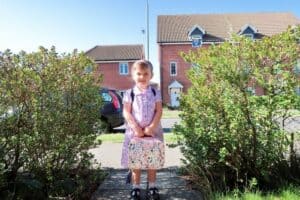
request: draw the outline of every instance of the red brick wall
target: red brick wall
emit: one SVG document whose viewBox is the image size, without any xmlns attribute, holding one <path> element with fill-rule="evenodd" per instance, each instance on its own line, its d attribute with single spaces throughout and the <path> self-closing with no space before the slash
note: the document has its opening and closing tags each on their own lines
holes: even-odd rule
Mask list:
<svg viewBox="0 0 300 200">
<path fill-rule="evenodd" d="M 191 85 L 190 81 L 187 79 L 186 74 L 187 70 L 190 69 L 191 65 L 190 63 L 186 63 L 181 57 L 178 52 L 187 52 L 190 50 L 197 50 L 194 48 L 192 48 L 190 44 L 179 44 L 177 45 L 159 45 L 159 57 L 161 77 L 161 89 L 162 93 L 163 103 L 168 104 L 170 104 L 170 97 L 168 89 L 168 86 L 173 82 L 171 81 L 176 80 L 179 82 L 184 86 L 183 91 L 183 92 L 187 92 L 187 90 Z M 177 76 L 170 76 L 170 62 L 177 62 Z M 262 87 L 256 86 L 255 91 L 257 96 L 258 95 L 264 95 L 264 91 Z M 208 45 L 207 45 L 200 47 L 203 48 L 208 47 Z M 251 83 L 250 81 L 249 86 L 253 85 Z"/>
<path fill-rule="evenodd" d="M 190 69 L 191 65 L 191 64 L 184 61 L 179 54 L 179 52 L 183 52 L 187 53 L 190 50 L 196 50 L 196 48 L 192 48 L 190 44 L 181 44 L 175 45 L 171 44 L 173 45 L 159 45 L 159 58 L 161 77 L 161 89 L 163 101 L 163 103 L 168 104 L 170 104 L 170 98 L 169 94 L 168 87 L 172 82 L 174 80 L 176 80 L 183 85 L 183 92 L 186 92 L 187 90 L 191 85 L 190 81 L 186 78 L 186 74 L 189 69 Z M 177 64 L 177 75 L 175 76 L 170 76 L 170 62 L 176 62 Z M 206 46 L 201 47 L 202 48 Z"/>
<path fill-rule="evenodd" d="M 119 62 L 115 62 L 117 63 L 103 63 L 97 64 L 97 69 L 95 73 L 96 76 L 99 76 L 100 74 L 104 75 L 101 77 L 103 77 L 102 81 L 101 86 L 118 90 L 125 90 L 130 88 L 134 85 L 134 81 L 133 83 L 130 73 L 133 62 L 128 62 L 129 68 L 129 74 L 127 75 L 120 75 L 119 72 Z"/>
</svg>

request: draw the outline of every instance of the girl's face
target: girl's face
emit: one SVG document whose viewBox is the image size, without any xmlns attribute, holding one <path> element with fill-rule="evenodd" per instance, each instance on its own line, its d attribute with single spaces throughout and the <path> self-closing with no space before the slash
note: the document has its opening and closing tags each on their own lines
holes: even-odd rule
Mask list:
<svg viewBox="0 0 300 200">
<path fill-rule="evenodd" d="M 132 72 L 132 75 L 133 79 L 138 87 L 144 89 L 146 89 L 148 86 L 152 77 L 152 74 L 150 69 L 148 68 L 143 69 L 143 68 L 137 66 Z"/>
</svg>

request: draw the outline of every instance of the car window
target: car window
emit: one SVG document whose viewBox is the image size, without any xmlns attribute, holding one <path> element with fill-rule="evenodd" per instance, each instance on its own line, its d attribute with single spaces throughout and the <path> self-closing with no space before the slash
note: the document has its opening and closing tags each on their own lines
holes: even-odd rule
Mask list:
<svg viewBox="0 0 300 200">
<path fill-rule="evenodd" d="M 102 97 L 104 102 L 111 102 L 112 101 L 112 97 L 107 93 L 103 92 L 105 93 L 102 93 Z"/>
</svg>

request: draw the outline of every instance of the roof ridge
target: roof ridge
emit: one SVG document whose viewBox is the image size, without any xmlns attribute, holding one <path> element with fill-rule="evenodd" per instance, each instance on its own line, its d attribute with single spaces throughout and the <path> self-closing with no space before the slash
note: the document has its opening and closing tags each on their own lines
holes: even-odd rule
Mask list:
<svg viewBox="0 0 300 200">
<path fill-rule="evenodd" d="M 260 14 L 290 14 L 294 16 L 296 15 L 293 12 L 289 11 L 258 11 L 256 12 L 237 12 L 219 13 L 200 13 L 182 14 L 174 14 L 158 15 L 158 17 L 165 16 L 201 16 L 205 15 L 209 16 L 214 15 L 218 16 L 223 15 L 242 15 L 255 14 L 253 15 Z"/>
<path fill-rule="evenodd" d="M 90 52 L 94 49 L 97 48 L 97 45 L 93 47 L 85 52 L 85 54 L 89 53 Z"/>
<path fill-rule="evenodd" d="M 114 47 L 129 46 L 143 46 L 143 44 L 114 44 L 112 45 L 97 45 L 94 47 Z"/>
</svg>

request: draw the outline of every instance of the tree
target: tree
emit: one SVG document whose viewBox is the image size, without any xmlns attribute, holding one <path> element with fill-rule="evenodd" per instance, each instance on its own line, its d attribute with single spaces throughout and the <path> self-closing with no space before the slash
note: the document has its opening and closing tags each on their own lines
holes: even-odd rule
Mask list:
<svg viewBox="0 0 300 200">
<path fill-rule="evenodd" d="M 1 180 L 0 191 L 4 191 L 13 196 L 18 196 L 18 185 L 25 182 L 20 181 L 21 174 L 30 173 L 33 180 L 26 184 L 28 188 L 32 187 L 50 194 L 54 183 L 72 171 L 89 167 L 91 155 L 87 151 L 90 146 L 94 144 L 96 135 L 93 126 L 99 119 L 99 109 L 101 105 L 101 98 L 99 94 L 99 83 L 100 79 L 85 71 L 86 67 L 94 68 L 93 62 L 82 53 L 75 51 L 69 54 L 58 54 L 53 46 L 50 50 L 40 47 L 38 52 L 13 54 L 8 50 L 4 52 L 0 56 L 0 155 L 0 174 Z"/>
<path fill-rule="evenodd" d="M 197 52 L 181 53 L 186 62 L 194 63 L 194 67 L 190 70 L 188 76 L 193 85 L 186 95 L 181 96 L 182 122 L 174 128 L 176 133 L 182 139 L 181 146 L 185 158 L 188 171 L 198 185 L 208 191 L 248 186 L 251 181 L 258 181 L 259 186 L 263 186 L 267 182 L 271 187 L 294 176 L 287 170 L 283 172 L 282 168 L 289 169 L 290 162 L 285 155 L 288 145 L 294 142 L 293 136 L 284 130 L 284 119 L 291 116 L 291 109 L 300 109 L 300 97 L 296 94 L 295 89 L 300 86 L 300 74 L 294 73 L 293 69 L 300 57 L 299 39 L 300 28 L 290 29 L 286 32 L 270 37 L 265 37 L 261 40 L 253 40 L 239 36 L 233 36 L 232 40 L 219 45 L 213 45 L 206 49 L 200 48 Z M 263 91 L 263 95 L 254 95 L 255 88 Z M 282 127 L 277 121 L 283 122 Z M 292 155 L 295 149 L 290 149 Z"/>
</svg>

